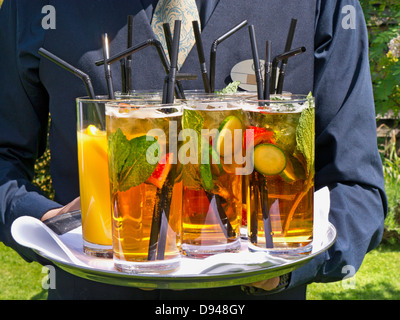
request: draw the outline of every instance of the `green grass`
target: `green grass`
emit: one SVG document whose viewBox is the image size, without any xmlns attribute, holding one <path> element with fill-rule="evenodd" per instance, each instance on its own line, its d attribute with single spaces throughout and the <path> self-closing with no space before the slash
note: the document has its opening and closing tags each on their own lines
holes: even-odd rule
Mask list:
<svg viewBox="0 0 400 320">
<path fill-rule="evenodd" d="M 395 245 L 381 245 L 373 251 L 367 254 L 360 269 L 352 279 L 353 283 L 347 281 L 330 283 L 314 283 L 308 286 L 307 300 L 400 300 L 400 279 L 399 275 L 400 267 L 400 244 Z M 16 252 L 0 243 L 0 287 L 0 300 L 38 300 L 47 298 L 47 291 L 43 289 L 41 283 L 46 274 L 42 272 L 42 266 L 37 263 L 26 263 Z M 355 286 L 348 288 L 343 288 L 345 284 Z"/>
<path fill-rule="evenodd" d="M 42 266 L 38 263 L 28 263 L 24 260 L 13 250 L 0 243 L 0 300 L 32 300 L 47 299 L 47 291 L 42 288 L 42 280 L 46 275 L 46 273 L 42 273 Z"/>
<path fill-rule="evenodd" d="M 400 300 L 400 278 L 399 274 L 400 268 L 400 244 L 394 245 L 381 245 L 376 249 L 367 254 L 359 270 L 352 279 L 331 283 L 314 283 L 308 286 L 307 297 L 308 300 Z"/>
</svg>

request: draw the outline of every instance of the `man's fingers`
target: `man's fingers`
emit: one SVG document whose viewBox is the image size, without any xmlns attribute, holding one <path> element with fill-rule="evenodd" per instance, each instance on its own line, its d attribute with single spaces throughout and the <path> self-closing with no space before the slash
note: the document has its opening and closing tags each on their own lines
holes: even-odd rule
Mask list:
<svg viewBox="0 0 400 320">
<path fill-rule="evenodd" d="M 280 279 L 279 277 L 274 277 L 276 278 L 273 278 L 257 282 L 251 283 L 250 286 L 252 286 L 263 289 L 264 290 L 269 291 L 274 289 L 279 285 Z"/>
</svg>

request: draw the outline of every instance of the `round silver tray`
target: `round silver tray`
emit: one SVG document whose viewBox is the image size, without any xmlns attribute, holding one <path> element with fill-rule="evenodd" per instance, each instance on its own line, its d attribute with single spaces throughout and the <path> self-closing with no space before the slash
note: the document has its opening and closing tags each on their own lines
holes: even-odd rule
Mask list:
<svg viewBox="0 0 400 320">
<path fill-rule="evenodd" d="M 336 241 L 336 230 L 333 225 L 329 223 L 327 227 L 326 233 L 319 237 L 318 243 L 309 254 L 295 254 L 289 255 L 283 254 L 275 255 L 271 255 L 272 262 L 268 265 L 247 264 L 235 267 L 233 263 L 229 269 L 224 268 L 224 263 L 218 268 L 206 268 L 200 273 L 190 273 L 174 272 L 166 274 L 130 274 L 117 271 L 112 269 L 112 259 L 104 259 L 87 257 L 87 265 L 79 265 L 54 258 L 54 256 L 48 256 L 39 250 L 36 250 L 38 254 L 51 261 L 64 270 L 70 273 L 83 278 L 108 284 L 153 289 L 193 289 L 221 287 L 246 284 L 271 278 L 285 274 L 295 270 L 303 266 L 315 257 L 327 250 Z M 184 257 L 181 264 L 190 263 L 194 266 L 201 265 L 202 260 L 198 259 L 195 260 Z M 247 241 L 242 241 L 242 248 L 240 253 L 232 253 L 227 255 L 238 255 L 242 253 L 246 256 L 254 253 L 249 253 L 247 249 Z M 230 265 L 229 260 L 225 265 Z"/>
</svg>

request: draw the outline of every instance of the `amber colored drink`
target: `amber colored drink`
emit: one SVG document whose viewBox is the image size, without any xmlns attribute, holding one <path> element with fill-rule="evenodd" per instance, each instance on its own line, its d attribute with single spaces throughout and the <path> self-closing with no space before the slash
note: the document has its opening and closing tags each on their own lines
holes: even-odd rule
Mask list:
<svg viewBox="0 0 400 320">
<path fill-rule="evenodd" d="M 181 114 L 181 109 L 175 107 L 169 108 L 131 105 L 112 104 L 106 107 L 106 119 L 109 142 L 109 152 L 112 208 L 113 218 L 113 242 L 114 264 L 117 270 L 134 273 L 139 272 L 160 272 L 172 270 L 179 266 L 180 248 L 180 233 L 182 206 L 182 167 L 177 161 L 177 146 L 170 146 L 170 129 L 174 132 L 180 128 Z"/>
<path fill-rule="evenodd" d="M 113 196 L 113 202 L 117 205 L 114 209 L 118 216 L 114 216 L 114 225 L 116 246 L 114 248 L 114 255 L 116 259 L 128 262 L 144 262 L 153 260 L 149 254 L 149 247 L 154 211 L 157 205 L 157 194 L 159 190 L 156 186 L 149 183 L 143 183 L 124 192 L 116 192 Z M 169 216 L 169 228 L 167 236 L 167 241 L 165 249 L 164 259 L 169 259 L 176 258 L 179 253 L 179 227 L 180 221 L 182 184 L 181 182 L 174 185 L 172 192 L 174 196 L 171 201 L 171 205 L 170 210 L 174 212 Z"/>
<path fill-rule="evenodd" d="M 186 162 L 183 166 L 183 205 L 182 228 L 182 250 L 185 255 L 196 258 L 202 258 L 211 255 L 224 252 L 237 252 L 240 248 L 240 226 L 242 206 L 241 176 L 236 173 L 236 168 L 241 167 L 243 163 L 238 163 L 234 156 L 235 151 L 242 154 L 242 137 L 244 126 L 242 109 L 223 101 L 210 102 L 191 101 L 184 108 L 182 121 L 184 130 L 189 129 L 194 135 L 182 147 L 180 154 L 187 157 Z M 235 130 L 238 130 L 238 135 L 234 135 Z M 192 149 L 184 147 L 192 145 Z M 197 154 L 192 152 L 198 150 Z"/>
<path fill-rule="evenodd" d="M 255 250 L 262 249 L 278 252 L 310 252 L 313 235 L 313 205 L 314 183 L 314 147 L 315 133 L 314 106 L 312 98 L 287 97 L 282 101 L 279 97 L 262 106 L 258 105 L 247 105 L 246 113 L 249 121 L 248 129 L 252 129 L 254 133 L 253 149 L 254 155 L 254 170 L 252 174 L 245 177 L 244 184 L 246 198 L 244 206 L 247 213 L 248 238 L 251 244 L 250 248 Z"/>
</svg>

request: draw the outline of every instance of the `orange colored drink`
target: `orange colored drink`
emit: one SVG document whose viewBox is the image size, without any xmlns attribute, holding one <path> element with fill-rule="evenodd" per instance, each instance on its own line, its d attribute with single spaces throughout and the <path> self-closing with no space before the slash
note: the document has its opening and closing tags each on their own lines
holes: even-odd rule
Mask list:
<svg viewBox="0 0 400 320">
<path fill-rule="evenodd" d="M 107 149 L 107 141 L 106 132 L 98 130 L 96 127 L 91 125 L 85 131 L 78 131 L 77 135 L 78 139 L 78 157 L 80 184 L 82 223 L 82 231 L 84 240 L 89 243 L 107 246 L 112 246 L 111 217 L 111 210 L 109 190 L 108 158 Z"/>
<path fill-rule="evenodd" d="M 99 257 L 112 258 L 112 253 L 111 205 L 109 191 L 109 183 L 107 141 L 105 126 L 104 100 L 95 100 L 84 98 L 77 98 L 78 113 L 77 132 L 78 156 L 79 180 L 82 224 L 83 247 L 85 254 Z"/>
</svg>

